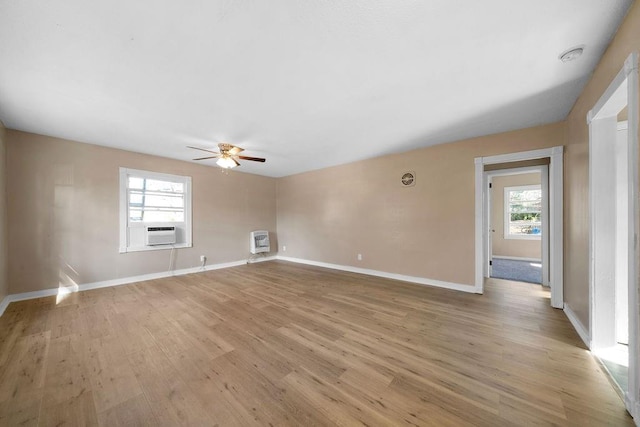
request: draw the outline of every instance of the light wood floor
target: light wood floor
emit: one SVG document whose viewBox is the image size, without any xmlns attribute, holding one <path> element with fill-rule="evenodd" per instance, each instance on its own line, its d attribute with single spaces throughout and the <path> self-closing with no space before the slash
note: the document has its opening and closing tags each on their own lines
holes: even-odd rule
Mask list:
<svg viewBox="0 0 640 427">
<path fill-rule="evenodd" d="M 277 261 L 73 294 L 56 305 L 55 297 L 12 303 L 0 320 L 0 425 L 276 425 L 435 425 L 439 426 L 560 425 L 634 425 L 601 369 L 585 349 L 563 312 L 549 308 L 549 294 L 537 286 L 497 280 L 488 281 L 484 296 L 456 292 Z"/>
</svg>

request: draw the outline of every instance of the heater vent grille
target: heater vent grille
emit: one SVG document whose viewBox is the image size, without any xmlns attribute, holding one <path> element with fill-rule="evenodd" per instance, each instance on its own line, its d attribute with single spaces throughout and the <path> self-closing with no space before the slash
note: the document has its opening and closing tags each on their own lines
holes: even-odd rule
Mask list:
<svg viewBox="0 0 640 427">
<path fill-rule="evenodd" d="M 257 231 L 251 231 L 251 253 L 254 254 L 268 252 L 270 252 L 270 248 L 269 235 L 268 231 L 261 230 Z"/>
</svg>

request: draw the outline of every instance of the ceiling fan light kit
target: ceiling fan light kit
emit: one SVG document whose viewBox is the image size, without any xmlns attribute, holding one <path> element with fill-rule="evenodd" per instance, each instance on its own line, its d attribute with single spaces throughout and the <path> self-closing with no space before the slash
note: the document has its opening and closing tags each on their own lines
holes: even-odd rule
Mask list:
<svg viewBox="0 0 640 427">
<path fill-rule="evenodd" d="M 188 148 L 194 149 L 207 152 L 213 154 L 213 156 L 192 159 L 196 160 L 219 159 L 215 162 L 220 168 L 229 169 L 240 166 L 238 159 L 261 162 L 264 163 L 267 159 L 255 157 L 242 156 L 238 155 L 245 149 L 226 143 L 219 143 L 218 146 L 220 150 L 220 153 L 206 149 L 196 147 L 188 146 Z"/>
<path fill-rule="evenodd" d="M 232 158 L 228 156 L 224 156 L 219 158 L 216 162 L 217 165 L 221 167 L 226 169 L 233 168 L 240 165 L 239 164 L 239 163 Z"/>
</svg>

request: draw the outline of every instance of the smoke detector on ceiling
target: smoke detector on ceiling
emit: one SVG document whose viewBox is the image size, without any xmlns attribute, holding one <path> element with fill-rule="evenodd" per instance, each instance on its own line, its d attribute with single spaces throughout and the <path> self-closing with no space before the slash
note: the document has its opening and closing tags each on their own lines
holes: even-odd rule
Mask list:
<svg viewBox="0 0 640 427">
<path fill-rule="evenodd" d="M 559 55 L 559 59 L 563 62 L 569 62 L 574 60 L 581 56 L 584 51 L 584 45 L 580 45 L 582 46 L 577 46 L 569 49 L 565 51 Z"/>
<path fill-rule="evenodd" d="M 414 186 L 416 181 L 416 177 L 415 172 L 411 171 L 406 171 L 408 172 L 403 173 L 401 179 L 401 183 L 403 187 L 407 187 Z"/>
</svg>

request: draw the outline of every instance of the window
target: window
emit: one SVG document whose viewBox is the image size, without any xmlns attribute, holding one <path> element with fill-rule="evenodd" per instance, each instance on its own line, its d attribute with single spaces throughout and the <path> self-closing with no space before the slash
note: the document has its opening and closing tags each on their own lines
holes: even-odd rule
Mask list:
<svg viewBox="0 0 640 427">
<path fill-rule="evenodd" d="M 184 195 L 185 186 L 183 182 L 167 181 L 136 176 L 129 175 L 127 184 L 129 221 L 134 222 L 184 222 Z"/>
<path fill-rule="evenodd" d="M 120 168 L 120 252 L 165 249 L 175 247 L 191 247 L 191 242 L 191 177 L 165 174 L 124 168 Z M 176 243 L 172 245 L 146 246 L 146 228 L 150 226 L 174 226 L 176 231 Z"/>
<path fill-rule="evenodd" d="M 505 187 L 504 191 L 505 211 L 504 231 L 505 239 L 540 239 L 541 233 L 542 194 L 540 185 L 528 185 L 530 186 Z"/>
</svg>

